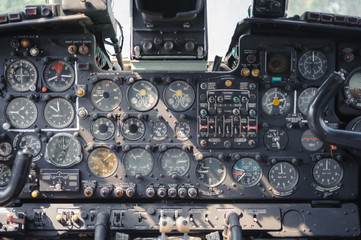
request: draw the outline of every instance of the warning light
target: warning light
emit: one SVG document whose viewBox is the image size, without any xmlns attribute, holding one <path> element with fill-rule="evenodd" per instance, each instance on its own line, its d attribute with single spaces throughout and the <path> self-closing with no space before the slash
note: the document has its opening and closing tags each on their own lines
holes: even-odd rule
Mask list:
<svg viewBox="0 0 361 240">
<path fill-rule="evenodd" d="M 230 80 L 226 80 L 225 85 L 225 86 L 230 87 L 232 85 L 232 81 Z"/>
<path fill-rule="evenodd" d="M 45 93 L 49 90 L 45 87 L 41 87 L 43 88 L 41 89 L 43 93 Z"/>
<path fill-rule="evenodd" d="M 241 71 L 241 75 L 244 77 L 248 77 L 250 74 L 251 73 L 249 69 L 247 68 L 243 68 Z"/>
<path fill-rule="evenodd" d="M 258 69 L 253 69 L 252 72 L 252 76 L 254 77 L 258 77 L 260 73 L 260 70 Z"/>
<path fill-rule="evenodd" d="M 36 7 L 32 7 L 30 8 L 26 8 L 25 10 L 25 14 L 31 16 L 36 16 L 37 14 L 37 8 Z"/>
<path fill-rule="evenodd" d="M 30 41 L 29 41 L 25 39 L 24 38 L 21 42 L 21 46 L 25 48 L 28 48 L 30 45 Z"/>
</svg>

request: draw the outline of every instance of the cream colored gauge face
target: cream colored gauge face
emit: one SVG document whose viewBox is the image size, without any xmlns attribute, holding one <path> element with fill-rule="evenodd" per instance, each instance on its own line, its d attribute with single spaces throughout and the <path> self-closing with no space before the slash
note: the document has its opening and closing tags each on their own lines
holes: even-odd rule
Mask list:
<svg viewBox="0 0 361 240">
<path fill-rule="evenodd" d="M 132 85 L 129 87 L 127 95 L 129 106 L 138 111 L 148 111 L 150 110 L 157 104 L 159 96 L 158 95 L 158 90 L 155 85 L 147 81 L 143 80 L 136 82 Z"/>
<path fill-rule="evenodd" d="M 88 159 L 88 166 L 90 170 L 95 176 L 100 177 L 108 177 L 112 175 L 116 170 L 118 166 L 118 160 L 116 155 L 114 152 L 107 148 L 101 147 L 102 148 L 97 148 L 90 153 Z"/>
</svg>

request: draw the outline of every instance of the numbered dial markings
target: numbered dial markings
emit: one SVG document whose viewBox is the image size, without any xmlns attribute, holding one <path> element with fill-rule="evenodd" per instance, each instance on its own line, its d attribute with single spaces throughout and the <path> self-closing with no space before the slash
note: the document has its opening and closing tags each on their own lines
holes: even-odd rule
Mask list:
<svg viewBox="0 0 361 240">
<path fill-rule="evenodd" d="M 298 64 L 298 68 L 299 72 L 303 78 L 304 77 L 307 80 L 318 80 L 322 78 L 326 74 L 328 67 L 328 62 L 327 58 L 324 53 L 323 53 L 319 51 L 306 51 L 300 58 Z"/>
<path fill-rule="evenodd" d="M 5 187 L 9 182 L 11 178 L 11 170 L 7 165 L 0 163 L 0 187 Z"/>
<path fill-rule="evenodd" d="M 129 87 L 127 95 L 129 106 L 138 111 L 147 111 L 151 109 L 157 104 L 158 100 L 158 91 L 155 85 L 147 81 L 142 80 L 135 83 Z"/>
<path fill-rule="evenodd" d="M 171 176 L 174 174 L 181 176 L 182 176 L 188 171 L 190 164 L 190 159 L 187 153 L 180 149 L 174 148 L 173 148 L 164 152 L 160 160 L 160 165 L 162 170 L 165 174 L 167 176 Z"/>
<path fill-rule="evenodd" d="M 28 99 L 23 97 L 19 97 L 12 100 L 8 105 L 6 109 L 6 114 L 9 121 L 12 126 L 16 128 L 20 128 L 23 129 L 28 128 L 34 124 L 37 118 L 38 113 L 37 108 L 34 102 Z"/>
<path fill-rule="evenodd" d="M 40 139 L 36 136 L 31 134 L 26 134 L 21 137 L 18 144 L 19 148 L 20 149 L 24 149 L 27 147 L 29 148 L 29 152 L 33 155 L 31 156 L 36 156 L 40 153 L 41 149 L 41 143 Z"/>
<path fill-rule="evenodd" d="M 280 151 L 286 148 L 286 147 L 288 143 L 288 137 L 287 133 L 283 130 L 278 128 L 274 128 L 274 129 L 268 129 L 264 136 L 264 143 L 267 149 L 274 151 Z"/>
<path fill-rule="evenodd" d="M 316 163 L 313 169 L 313 175 L 314 179 L 319 185 L 327 188 L 331 188 L 334 187 L 340 183 L 342 179 L 343 175 L 343 170 L 341 166 L 336 160 L 329 158 L 324 158 L 326 159 L 322 159 Z"/>
<path fill-rule="evenodd" d="M 124 157 L 123 162 L 126 173 L 131 176 L 134 176 L 139 174 L 141 176 L 146 176 L 150 174 L 153 168 L 154 164 L 154 160 L 151 153 L 142 148 L 134 148 L 127 152 Z"/>
<path fill-rule="evenodd" d="M 262 171 L 260 166 L 258 162 L 251 158 L 245 158 L 238 160 L 233 166 L 232 171 L 232 175 L 235 180 L 240 184 L 245 187 L 251 187 L 257 184 L 260 180 L 262 176 Z"/>
<path fill-rule="evenodd" d="M 174 82 L 173 82 L 165 88 L 164 92 L 163 97 L 167 105 L 171 110 L 176 111 L 185 111 L 189 109 L 193 104 L 195 99 L 195 94 L 194 90 L 191 85 L 186 82 L 182 81 L 176 81 Z"/>
<path fill-rule="evenodd" d="M 317 151 L 322 148 L 323 144 L 323 142 L 314 136 L 310 129 L 308 129 L 302 134 L 301 141 L 302 146 L 308 151 L 315 152 L 313 151 Z"/>
<path fill-rule="evenodd" d="M 98 110 L 103 111 L 111 111 L 115 109 L 120 105 L 122 97 L 122 93 L 120 88 L 118 84 L 110 80 L 103 80 L 96 83 L 91 91 L 90 96 L 91 94 L 90 99 L 92 103 Z"/>
<path fill-rule="evenodd" d="M 108 148 L 100 147 L 102 148 L 97 148 L 90 153 L 88 157 L 88 166 L 91 172 L 98 177 L 108 177 L 112 175 L 116 170 L 118 165 L 118 160 L 116 154 L 109 149 Z"/>
<path fill-rule="evenodd" d="M 167 133 L 168 129 L 166 124 L 165 123 L 161 121 L 156 121 L 152 126 L 152 138 L 155 140 L 159 141 L 163 140 L 167 137 Z"/>
<path fill-rule="evenodd" d="M 212 157 L 208 157 L 204 159 L 200 161 L 199 161 L 196 167 L 196 177 L 198 181 L 207 186 L 215 186 L 220 184 L 224 179 L 226 175 L 226 171 L 225 166 L 221 161 L 216 158 Z"/>
<path fill-rule="evenodd" d="M 289 94 L 285 92 L 278 88 L 272 88 L 265 92 L 265 93 L 262 99 L 262 108 L 265 113 L 270 116 L 283 116 L 287 114 L 290 111 L 291 107 L 291 98 Z"/>
<path fill-rule="evenodd" d="M 361 68 L 359 68 L 350 73 L 346 81 L 344 89 L 346 98 L 347 98 L 346 102 L 352 105 L 357 108 L 361 109 Z"/>
<path fill-rule="evenodd" d="M 140 120 L 136 118 L 130 118 L 128 119 L 127 119 L 122 123 L 121 130 L 123 136 L 127 139 L 132 141 L 139 140 L 144 135 L 145 131 L 145 124 Z"/>
<path fill-rule="evenodd" d="M 297 185 L 299 177 L 299 175 L 297 170 L 294 166 L 287 162 L 279 162 L 272 166 L 269 172 L 269 176 L 268 177 L 271 184 L 275 189 L 281 192 L 285 192 L 290 191 Z"/>
<path fill-rule="evenodd" d="M 114 134 L 115 130 L 115 125 L 110 119 L 103 117 L 97 119 L 92 123 L 91 128 L 91 132 L 93 136 L 99 140 L 103 140 L 102 141 L 110 139 Z"/>
<path fill-rule="evenodd" d="M 0 156 L 4 157 L 8 156 L 12 153 L 13 149 L 11 143 L 7 142 L 1 142 L 0 145 Z"/>
<path fill-rule="evenodd" d="M 75 116 L 75 111 L 73 106 L 71 102 L 63 98 L 54 98 L 47 102 L 47 103 L 44 108 L 44 117 L 49 126 L 56 128 L 63 128 L 67 127 L 72 123 Z"/>
<path fill-rule="evenodd" d="M 44 70 L 44 80 L 49 89 L 53 91 L 60 92 L 64 91 L 70 88 L 74 82 L 74 71 L 72 67 L 67 63 L 63 61 L 54 61 L 47 65 Z"/>
<path fill-rule="evenodd" d="M 308 108 L 311 102 L 316 94 L 316 93 L 318 89 L 316 88 L 308 88 L 304 90 L 300 93 L 300 94 L 298 98 L 298 104 L 297 102 L 298 108 L 303 115 L 307 116 L 307 114 Z"/>
<path fill-rule="evenodd" d="M 177 138 L 180 140 L 187 140 L 189 138 L 191 130 L 191 127 L 189 123 L 185 122 L 180 122 L 178 123 L 177 123 L 174 130 Z"/>
<path fill-rule="evenodd" d="M 21 92 L 25 92 L 30 90 L 34 91 L 36 88 L 36 83 L 38 76 L 37 71 L 34 65 L 30 62 L 26 60 L 16 60 L 8 65 L 6 68 L 5 75 L 6 81 L 9 86 L 16 91 Z"/>
</svg>

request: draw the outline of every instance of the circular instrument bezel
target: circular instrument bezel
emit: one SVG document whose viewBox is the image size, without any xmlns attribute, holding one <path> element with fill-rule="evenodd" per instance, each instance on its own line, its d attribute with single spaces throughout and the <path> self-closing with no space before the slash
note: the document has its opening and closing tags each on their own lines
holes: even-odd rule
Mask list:
<svg viewBox="0 0 361 240">
<path fill-rule="evenodd" d="M 318 50 L 308 50 L 301 55 L 298 61 L 298 71 L 301 76 L 306 80 L 311 81 L 316 81 L 321 79 L 325 76 L 328 71 L 329 67 L 327 55 L 323 52 Z M 312 73 L 313 70 L 311 68 L 311 72 L 307 72 L 305 65 L 306 61 L 311 57 L 313 58 L 317 57 L 321 62 L 321 68 L 316 72 Z"/>
<path fill-rule="evenodd" d="M 268 180 L 272 187 L 273 188 L 277 191 L 281 193 L 289 192 L 293 190 L 294 190 L 298 183 L 299 179 L 299 173 L 296 167 L 292 164 L 288 162 L 282 161 L 280 162 L 278 162 L 271 166 L 271 167 L 268 172 Z M 271 174 L 273 169 L 279 166 L 282 166 L 282 164 L 286 165 L 291 168 L 295 175 L 293 175 L 295 178 L 295 180 L 291 180 L 293 179 L 289 180 L 292 181 L 290 185 L 289 185 L 285 188 L 280 188 L 275 185 L 274 186 L 275 181 L 271 181 Z"/>
<path fill-rule="evenodd" d="M 135 110 L 141 112 L 145 112 L 150 110 L 154 108 L 157 104 L 159 100 L 159 92 L 157 87 L 152 83 L 146 80 L 140 80 L 135 82 L 131 85 L 129 87 L 127 90 L 127 100 L 130 107 Z M 151 94 L 150 96 L 155 98 L 153 103 L 149 103 L 151 104 L 148 106 L 142 107 L 138 107 L 131 101 L 130 96 L 132 91 L 136 92 L 135 87 L 142 84 L 147 85 L 146 87 L 156 91 L 154 91 L 155 95 Z M 140 97 L 144 97 L 148 95 L 148 94 L 147 90 L 143 88 L 138 91 L 140 96 Z"/>
<path fill-rule="evenodd" d="M 183 141 L 184 141 L 188 140 L 191 134 L 191 124 L 189 122 L 185 121 L 181 121 L 179 122 L 175 125 L 174 130 L 175 136 L 176 136 L 178 140 Z M 179 131 L 176 130 L 180 127 L 181 124 L 185 124 L 189 130 L 185 135 L 184 133 L 184 136 L 179 134 Z"/>
<path fill-rule="evenodd" d="M 269 128 L 264 134 L 263 141 L 266 148 L 267 149 L 273 151 L 280 151 L 284 150 L 287 146 L 289 141 L 289 137 L 286 131 L 280 128 Z M 277 143 L 273 137 L 279 137 L 279 140 L 280 148 L 278 148 Z M 270 140 L 270 135 L 274 135 L 273 136 Z"/>
<path fill-rule="evenodd" d="M 267 116 L 275 118 L 279 118 L 287 115 L 290 111 L 292 107 L 293 102 L 290 94 L 287 92 L 281 89 L 282 88 L 274 87 L 276 88 L 271 88 L 269 89 L 263 94 L 261 102 L 262 109 L 263 111 Z M 283 98 L 276 98 L 270 99 L 274 95 L 275 97 L 279 95 Z M 282 107 L 283 108 L 279 107 L 281 103 L 281 102 L 285 102 Z M 270 110 L 268 106 L 268 105 L 273 105 Z M 275 111 L 274 107 L 276 107 Z"/>
<path fill-rule="evenodd" d="M 361 85 L 359 90 L 360 92 L 360 97 L 359 99 L 355 98 L 351 92 L 350 87 L 350 82 L 352 79 L 356 74 L 360 74 L 361 76 L 361 67 L 359 67 L 352 71 L 348 76 L 345 82 L 344 88 L 344 92 L 346 100 L 346 102 L 350 104 L 354 107 L 358 109 L 361 109 Z"/>
<path fill-rule="evenodd" d="M 173 111 L 178 112 L 183 112 L 189 110 L 193 105 L 195 101 L 195 92 L 191 84 L 187 83 L 186 81 L 180 80 L 176 80 L 169 84 L 164 88 L 163 94 L 163 98 L 165 103 L 167 107 Z M 176 108 L 169 102 L 170 98 L 166 96 L 171 90 L 172 92 L 171 88 L 173 85 L 177 85 L 178 84 L 182 84 L 182 88 L 184 89 L 184 87 L 188 88 L 189 93 L 187 93 L 187 95 L 190 94 L 193 96 L 189 96 L 191 99 L 191 101 L 188 106 L 185 107 L 181 106 L 181 109 L 178 109 L 179 107 Z M 183 96 L 184 93 L 185 92 L 180 89 L 178 89 L 175 93 L 174 91 L 174 95 L 179 98 Z M 178 104 L 182 105 L 181 103 Z M 172 95 L 171 92 L 170 95 Z"/>
<path fill-rule="evenodd" d="M 43 113 L 44 119 L 47 125 L 51 127 L 59 129 L 64 128 L 66 128 L 72 124 L 75 118 L 76 112 L 75 114 L 75 109 L 71 101 L 61 97 L 57 97 L 50 99 L 44 106 Z M 51 104 L 57 100 L 63 103 L 66 103 L 67 110 L 71 110 L 70 111 L 66 111 L 64 114 L 67 119 L 68 120 L 64 123 L 60 124 L 55 124 L 57 123 L 53 120 L 49 119 L 49 115 L 51 111 L 56 111 L 56 110 Z M 57 110 L 57 111 L 61 111 L 59 105 Z"/>
<path fill-rule="evenodd" d="M 148 151 L 143 148 L 137 147 L 131 149 L 124 154 L 123 157 L 122 161 L 124 169 L 126 174 L 132 177 L 133 177 L 139 174 L 140 176 L 145 177 L 149 176 L 152 172 L 155 166 L 155 161 L 153 155 Z M 144 162 L 140 164 L 146 166 L 147 164 L 151 164 L 151 165 L 148 169 L 147 167 L 147 172 L 133 172 L 135 173 L 130 172 L 127 169 L 128 163 L 125 161 L 127 160 L 126 158 L 131 155 L 134 151 L 138 151 L 136 150 L 141 150 L 143 154 L 145 153 L 150 157 L 149 159 L 145 159 L 145 157 L 139 158 L 140 159 L 136 158 L 133 154 L 133 157 L 134 159 L 143 161 L 146 160 L 151 160 L 151 162 Z"/>
<path fill-rule="evenodd" d="M 114 122 L 110 119 L 105 117 L 100 117 L 96 119 L 91 123 L 90 131 L 92 135 L 93 136 L 97 139 L 101 141 L 105 141 L 108 140 L 114 136 L 116 130 L 116 126 Z M 106 134 L 109 130 L 110 129 L 112 129 L 111 134 L 107 134 L 106 137 L 98 137 L 100 136 L 96 133 L 95 132 L 95 124 L 100 121 L 104 120 L 109 123 L 112 127 L 113 128 L 109 128 L 109 126 L 108 126 Z"/>
<path fill-rule="evenodd" d="M 0 143 L 0 156 L 3 157 L 7 157 L 11 155 L 13 151 L 13 147 L 11 143 L 7 141 L 4 141 Z M 3 152 L 3 147 L 5 147 L 5 148 Z"/>
<path fill-rule="evenodd" d="M 107 112 L 112 111 L 119 107 L 122 101 L 122 97 L 123 97 L 122 91 L 119 85 L 115 82 L 111 80 L 107 79 L 104 79 L 97 81 L 90 92 L 90 100 L 93 106 L 97 109 L 101 111 Z M 104 92 L 102 93 L 104 97 L 102 97 L 98 99 L 94 99 L 95 95 L 95 91 L 104 91 L 104 89 L 101 84 L 107 84 L 111 85 L 112 89 L 110 90 L 114 91 L 111 94 L 107 92 L 106 98 L 104 96 Z M 105 108 L 98 104 L 103 99 L 110 99 L 107 104 L 104 104 Z M 108 103 L 112 100 L 113 100 L 115 101 L 111 104 Z M 110 98 L 113 97 L 113 99 Z M 107 107 L 110 106 L 109 108 Z"/>
<path fill-rule="evenodd" d="M 157 141 L 161 141 L 165 140 L 168 136 L 168 128 L 167 124 L 163 121 L 156 121 L 152 124 L 151 129 L 152 134 L 151 136 L 153 140 Z M 162 131 L 164 127 L 165 129 L 164 134 L 161 136 L 157 136 L 155 133 L 155 129 L 153 128 L 157 125 L 155 124 L 161 124 L 163 128 L 162 127 Z"/>
<path fill-rule="evenodd" d="M 43 72 L 43 80 L 48 89 L 55 92 L 63 92 L 71 88 L 73 85 L 75 81 L 75 73 L 73 67 L 68 63 L 64 61 L 60 60 L 55 60 L 50 62 L 44 67 Z M 68 70 L 70 73 L 70 81 L 66 82 L 67 81 L 62 81 L 63 82 L 67 83 L 62 87 L 58 87 L 54 86 L 55 82 L 61 82 L 61 81 L 60 79 L 57 79 L 59 73 L 58 72 L 54 65 L 56 63 L 61 63 L 64 65 L 63 66 L 61 70 L 62 72 L 64 68 L 68 68 Z M 49 78 L 47 75 L 49 68 L 53 68 L 57 73 L 57 75 Z M 50 79 L 54 80 L 54 84 L 49 83 L 49 81 Z M 53 78 L 55 78 L 56 79 L 51 79 Z"/>
<path fill-rule="evenodd" d="M 12 99 L 7 106 L 5 111 L 7 120 L 8 120 L 12 127 L 20 129 L 24 129 L 29 128 L 35 123 L 38 117 L 38 110 L 36 104 L 31 100 L 25 97 L 19 97 Z M 31 110 L 27 109 L 29 113 L 32 113 L 32 120 L 28 123 L 26 125 L 22 125 L 22 126 L 17 123 L 13 123 L 15 122 L 12 120 L 11 120 L 9 112 L 9 106 L 13 106 L 11 105 L 15 102 L 20 100 L 21 101 L 26 101 L 27 104 L 30 104 Z M 24 102 L 22 102 L 20 106 L 25 106 Z M 27 117 L 23 119 L 29 119 L 28 115 Z"/>
<path fill-rule="evenodd" d="M 12 173 L 11 169 L 12 170 L 9 166 L 3 163 L 0 163 L 0 170 L 1 170 L 0 174 L 4 174 L 5 170 L 6 172 L 10 171 L 10 176 L 7 176 L 11 178 Z M 5 182 L 6 178 L 5 180 L 4 178 L 4 182 L 0 181 L 0 188 L 6 187 L 7 186 L 10 180 L 10 179 L 8 179 L 9 181 L 7 182 Z M 0 175 L 1 177 L 2 179 L 2 175 Z"/>
<path fill-rule="evenodd" d="M 23 149 L 25 148 L 20 145 L 22 141 L 25 137 L 31 137 L 35 139 L 39 145 L 41 147 L 35 152 L 34 152 L 33 156 L 34 157 L 38 156 L 41 152 L 42 148 L 42 143 L 39 137 L 33 134 L 25 134 L 20 137 L 18 142 L 17 145 L 19 149 Z M 30 145 L 31 152 L 33 149 L 33 147 L 32 149 Z M 33 157 L 33 160 L 34 162 L 36 158 L 34 159 Z"/>
<path fill-rule="evenodd" d="M 231 172 L 233 177 L 234 181 L 242 186 L 247 188 L 252 187 L 258 184 L 260 181 L 263 175 L 262 172 L 262 168 L 258 161 L 257 161 L 254 159 L 249 157 L 245 157 L 240 159 L 233 164 Z M 235 169 L 235 167 L 240 167 L 239 164 L 239 163 L 245 166 L 244 161 L 250 161 L 253 163 L 252 166 L 254 166 L 255 165 L 258 167 L 259 171 L 256 171 L 260 174 L 259 175 L 255 181 L 253 181 L 249 184 L 245 184 L 236 179 L 235 171 L 238 171 L 243 170 L 244 172 L 244 176 L 246 176 L 250 174 L 252 174 L 252 176 L 256 176 L 254 174 L 255 170 L 249 171 L 247 168 L 246 170 L 242 169 Z M 250 164 L 247 165 L 249 165 L 251 166 Z M 253 173 L 250 173 L 251 172 Z"/>
<path fill-rule="evenodd" d="M 176 174 L 178 176 L 184 176 L 189 171 L 191 164 L 191 159 L 188 153 L 183 150 L 179 148 L 170 148 L 161 154 L 159 158 L 159 166 L 161 170 L 164 174 L 166 176 L 171 176 L 174 174 Z M 187 163 L 186 168 L 183 173 L 180 174 L 179 172 L 169 172 L 172 170 L 168 170 L 164 169 L 163 164 L 164 158 L 167 153 L 171 152 L 172 151 L 179 151 L 177 156 L 185 154 L 187 157 Z M 179 158 L 178 159 L 179 161 Z"/>
<path fill-rule="evenodd" d="M 116 153 L 108 148 L 104 147 L 97 147 L 89 153 L 87 160 L 87 165 L 90 172 L 95 176 L 99 178 L 107 178 L 112 176 L 117 170 L 119 166 L 119 160 Z M 90 165 L 90 161 L 94 156 L 92 155 L 94 155 L 100 151 L 106 151 L 114 157 L 115 155 L 115 166 L 112 170 L 111 168 L 111 172 L 105 175 L 102 175 L 98 174 L 91 169 L 93 169 Z M 107 158 L 107 157 L 103 159 L 106 160 Z M 95 163 L 94 166 L 96 165 Z"/>
<path fill-rule="evenodd" d="M 315 152 L 319 150 L 323 147 L 324 143 L 320 140 L 314 136 L 310 129 L 308 129 L 302 133 L 301 138 L 301 144 L 303 148 L 307 151 L 311 152 Z M 308 144 L 304 141 L 316 141 L 316 143 L 315 143 L 317 147 L 310 147 L 305 144 Z"/>
<path fill-rule="evenodd" d="M 129 118 L 128 118 L 123 121 L 120 127 L 121 129 L 121 133 L 124 138 L 130 141 L 136 141 L 140 139 L 144 136 L 146 131 L 146 127 L 145 123 L 141 120 L 137 118 L 133 117 Z M 130 130 L 129 127 L 130 126 L 128 123 L 132 122 L 133 121 L 137 121 L 140 127 L 139 128 L 137 124 L 137 133 L 141 133 L 141 135 L 140 135 L 135 138 L 131 138 L 131 135 L 130 135 L 125 131 L 129 130 Z M 124 127 L 128 125 L 128 129 L 126 130 Z M 139 129 L 143 129 L 143 132 L 139 132 Z M 135 134 L 134 132 L 133 135 Z"/>
<path fill-rule="evenodd" d="M 7 85 L 12 89 L 18 92 L 36 91 L 36 88 L 38 77 L 38 73 L 36 68 L 34 64 L 28 60 L 24 59 L 13 59 L 6 63 L 5 72 L 4 74 Z M 10 74 L 13 75 L 13 73 L 8 72 L 18 63 L 24 63 L 30 67 L 30 75 L 32 71 L 33 76 L 30 77 L 25 86 L 27 87 L 23 89 L 22 86 L 18 87 L 17 85 L 24 85 L 24 83 L 11 83 L 15 81 L 10 79 Z"/>
<path fill-rule="evenodd" d="M 343 178 L 343 174 L 344 174 L 342 165 L 337 161 L 331 158 L 323 158 L 315 163 L 312 169 L 312 176 L 314 180 L 317 185 L 325 188 L 328 189 L 336 187 L 340 184 Z M 338 166 L 339 170 L 339 175 L 337 179 L 332 183 L 328 185 L 321 182 L 315 176 L 315 171 L 317 170 L 316 168 L 321 164 L 321 163 L 326 160 L 326 161 L 328 160 L 333 162 L 334 164 L 334 166 Z M 322 171 L 325 169 L 321 169 Z M 326 168 L 328 168 L 327 166 Z"/>
<path fill-rule="evenodd" d="M 305 89 L 299 94 L 297 101 L 297 106 L 300 112 L 305 116 L 307 116 L 307 114 L 308 108 L 316 93 L 318 89 L 319 88 L 314 87 L 310 87 Z M 302 99 L 306 98 L 308 95 L 305 94 L 311 91 L 312 91 L 312 95 L 314 92 L 314 96 L 313 94 L 312 99 L 307 98 L 307 101 L 301 100 Z M 307 108 L 305 109 L 304 105 L 307 104 Z M 309 103 L 308 101 L 309 99 Z"/>
<path fill-rule="evenodd" d="M 197 181 L 204 185 L 205 186 L 210 187 L 214 187 L 219 185 L 223 183 L 227 175 L 227 172 L 226 167 L 224 162 L 215 157 L 207 157 L 199 161 L 198 162 L 195 169 L 195 174 Z M 217 178 L 220 176 L 216 176 L 216 178 L 217 182 L 210 184 L 206 183 L 200 179 L 198 175 L 200 167 L 200 164 L 204 163 L 204 162 L 209 160 L 211 159 L 217 162 L 217 164 L 222 168 L 218 168 L 218 170 L 222 170 L 224 175 L 219 177 L 221 178 Z"/>
</svg>

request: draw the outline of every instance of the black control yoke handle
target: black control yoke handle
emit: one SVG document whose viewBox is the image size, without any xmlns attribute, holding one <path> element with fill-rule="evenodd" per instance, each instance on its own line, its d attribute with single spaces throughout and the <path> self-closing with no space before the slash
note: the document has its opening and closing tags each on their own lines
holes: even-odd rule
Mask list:
<svg viewBox="0 0 361 240">
<path fill-rule="evenodd" d="M 26 148 L 23 150 L 17 152 L 12 169 L 11 178 L 6 187 L 0 191 L 0 206 L 6 206 L 18 197 L 22 191 L 27 181 L 30 170 L 30 168 L 32 161 L 32 156 Z"/>
<path fill-rule="evenodd" d="M 308 121 L 308 125 L 314 135 L 321 140 L 330 144 L 342 147 L 352 148 L 357 149 L 361 149 L 361 133 L 357 132 L 335 129 L 328 126 L 324 120 L 324 112 L 330 100 L 337 94 L 339 90 L 342 86 L 345 81 L 345 74 L 342 70 L 341 72 L 335 72 L 331 74 L 318 90 L 309 107 L 307 117 Z"/>
</svg>

